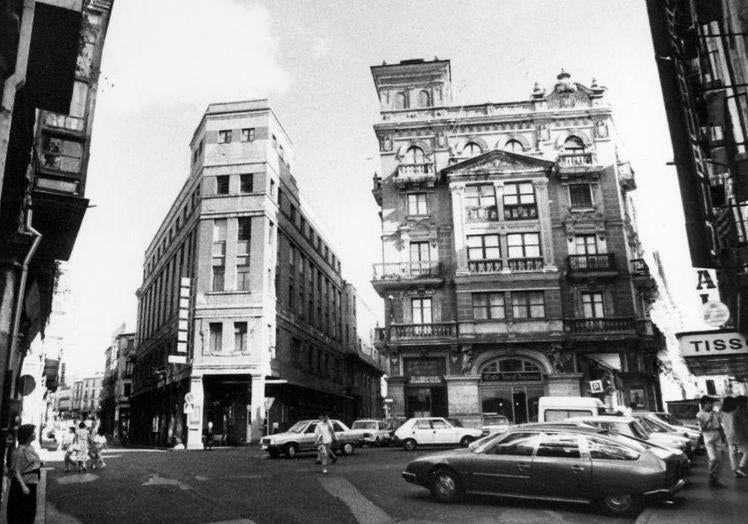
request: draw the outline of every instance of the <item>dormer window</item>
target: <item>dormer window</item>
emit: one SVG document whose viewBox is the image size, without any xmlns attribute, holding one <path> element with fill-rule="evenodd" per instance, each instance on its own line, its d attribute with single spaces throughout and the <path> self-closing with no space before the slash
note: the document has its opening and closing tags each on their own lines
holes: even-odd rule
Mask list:
<svg viewBox="0 0 748 524">
<path fill-rule="evenodd" d="M 583 153 L 585 149 L 584 143 L 579 137 L 572 135 L 567 138 L 564 143 L 564 152 L 572 154 L 577 153 Z"/>
<path fill-rule="evenodd" d="M 394 109 L 403 109 L 407 108 L 407 95 L 403 92 L 399 92 L 395 94 L 394 101 Z"/>
<path fill-rule="evenodd" d="M 524 152 L 524 148 L 522 144 L 518 140 L 514 139 L 510 139 L 505 143 L 503 150 L 516 153 L 520 153 Z"/>
<path fill-rule="evenodd" d="M 470 158 L 474 157 L 483 153 L 482 147 L 474 142 L 468 142 L 462 150 L 463 156 Z"/>
<path fill-rule="evenodd" d="M 406 152 L 404 156 L 404 163 L 411 164 L 421 164 L 425 163 L 425 157 L 423 149 L 419 147 L 415 146 L 411 146 Z"/>
<path fill-rule="evenodd" d="M 426 90 L 421 90 L 418 95 L 418 106 L 421 107 L 430 107 L 431 105 L 431 97 L 430 93 Z"/>
</svg>

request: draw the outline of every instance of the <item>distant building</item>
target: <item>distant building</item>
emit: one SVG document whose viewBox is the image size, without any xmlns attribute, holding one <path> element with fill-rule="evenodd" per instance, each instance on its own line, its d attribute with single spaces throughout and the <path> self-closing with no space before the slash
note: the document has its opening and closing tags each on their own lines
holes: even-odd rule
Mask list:
<svg viewBox="0 0 748 524">
<path fill-rule="evenodd" d="M 104 375 L 104 373 L 100 372 L 90 377 L 75 381 L 72 387 L 72 395 L 71 410 L 74 418 L 79 419 L 98 418 L 101 406 L 101 397 Z"/>
<path fill-rule="evenodd" d="M 631 166 L 619 158 L 611 109 L 605 97 L 606 89 L 593 80 L 589 86 L 572 80 L 570 73 L 562 71 L 548 92 L 537 84 L 527 99 L 512 102 L 454 105 L 450 61 L 405 60 L 371 67 L 382 119 L 373 126 L 380 146 L 382 176 L 374 178 L 373 195 L 380 208 L 383 261 L 374 264 L 373 286 L 385 301 L 385 326 L 378 329 L 377 344 L 390 358 L 388 393 L 392 414 L 402 417 L 430 415 L 455 417 L 467 424 L 478 424 L 483 414 L 501 413 L 517 424 L 536 418 L 539 397 L 550 395 L 596 396 L 614 406 L 634 404 L 647 409 L 660 409 L 656 354 L 664 345 L 647 314 L 657 288 L 642 257 L 631 193 L 637 187 Z"/>
<path fill-rule="evenodd" d="M 60 387 L 52 395 L 52 410 L 55 417 L 59 420 L 69 420 L 73 418 L 72 407 L 72 389 L 68 387 Z"/>
<path fill-rule="evenodd" d="M 108 435 L 120 436 L 123 431 L 129 432 L 130 408 L 130 399 L 132 383 L 132 373 L 134 364 L 135 342 L 135 333 L 118 333 L 111 344 L 105 351 L 105 367 L 101 399 L 101 431 Z"/>
<path fill-rule="evenodd" d="M 375 412 L 374 396 L 368 389 L 383 373 L 372 360 L 359 355 L 351 331 L 356 324 L 349 318 L 349 340 L 343 334 L 343 300 L 347 284 L 341 275 L 341 263 L 301 195 L 291 171 L 293 152 L 291 141 L 266 100 L 210 104 L 191 140 L 191 172 L 146 251 L 142 283 L 137 295 L 139 300 L 131 418 L 131 439 L 146 443 L 168 445 L 179 439 L 190 448 L 200 448 L 209 421 L 219 440 L 233 445 L 257 441 L 264 432 L 289 426 L 299 419 L 318 416 L 322 411 L 349 421 L 359 412 Z M 181 282 L 191 285 L 180 292 Z"/>
</svg>

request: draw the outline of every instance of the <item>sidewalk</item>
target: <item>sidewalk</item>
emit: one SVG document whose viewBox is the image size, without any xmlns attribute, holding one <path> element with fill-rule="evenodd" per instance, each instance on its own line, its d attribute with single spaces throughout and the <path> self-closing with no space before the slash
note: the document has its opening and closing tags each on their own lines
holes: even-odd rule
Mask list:
<svg viewBox="0 0 748 524">
<path fill-rule="evenodd" d="M 672 507 L 657 505 L 647 507 L 636 520 L 636 524 L 702 524 L 716 522 L 727 524 L 748 522 L 748 479 L 736 480 L 727 463 L 722 465 L 721 480 L 727 487 L 723 489 L 716 489 L 708 487 L 708 476 L 705 456 L 697 456 L 696 465 L 687 479 L 688 485 L 677 495 L 676 504 Z M 728 461 L 726 455 L 723 460 Z"/>
</svg>

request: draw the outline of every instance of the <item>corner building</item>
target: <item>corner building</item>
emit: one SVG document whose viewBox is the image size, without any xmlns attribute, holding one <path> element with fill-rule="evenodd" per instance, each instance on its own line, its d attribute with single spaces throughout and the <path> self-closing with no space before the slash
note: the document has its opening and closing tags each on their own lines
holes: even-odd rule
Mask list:
<svg viewBox="0 0 748 524">
<path fill-rule="evenodd" d="M 139 299 L 137 342 L 131 403 L 131 439 L 158 445 L 172 445 L 178 438 L 190 448 L 200 448 L 209 422 L 219 443 L 237 445 L 256 441 L 269 430 L 286 428 L 301 418 L 314 417 L 323 411 L 348 421 L 356 415 L 354 392 L 347 378 L 364 374 L 378 384 L 382 371 L 359 356 L 355 346 L 343 337 L 343 326 L 355 326 L 355 319 L 343 314 L 343 295 L 347 285 L 341 275 L 341 263 L 311 216 L 291 173 L 292 143 L 266 100 L 210 104 L 191 140 L 191 173 L 146 252 L 143 283 L 137 294 Z M 179 288 L 184 278 L 190 283 L 189 292 Z"/>
<path fill-rule="evenodd" d="M 527 101 L 456 106 L 452 104 L 450 61 L 411 60 L 371 68 L 381 107 L 381 121 L 373 126 L 380 145 L 382 176 L 375 176 L 373 194 L 381 209 L 383 262 L 375 264 L 372 284 L 385 301 L 385 327 L 378 330 L 377 344 L 390 358 L 389 392 L 395 416 L 439 415 L 458 418 L 468 425 L 478 423 L 482 414 L 501 413 L 517 424 L 536 418 L 538 398 L 545 395 L 595 395 L 611 405 L 635 405 L 652 410 L 659 406 L 656 353 L 663 344 L 646 313 L 657 289 L 642 258 L 630 193 L 636 186 L 632 169 L 617 157 L 610 108 L 605 100 L 605 89 L 593 81 L 590 87 L 577 83 L 563 70 L 548 93 L 537 85 Z"/>
</svg>

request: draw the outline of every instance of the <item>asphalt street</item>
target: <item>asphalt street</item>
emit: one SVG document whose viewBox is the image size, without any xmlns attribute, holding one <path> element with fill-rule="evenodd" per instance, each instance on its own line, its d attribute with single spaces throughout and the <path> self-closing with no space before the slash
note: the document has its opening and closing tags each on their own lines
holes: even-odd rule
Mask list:
<svg viewBox="0 0 748 524">
<path fill-rule="evenodd" d="M 473 498 L 456 505 L 443 505 L 432 501 L 427 490 L 407 483 L 399 475 L 409 460 L 424 453 L 420 451 L 409 453 L 397 448 L 359 449 L 354 456 L 342 458 L 323 476 L 312 455 L 301 455 L 294 459 L 270 459 L 256 447 L 217 449 L 210 451 L 177 451 L 118 449 L 107 452 L 107 469 L 91 471 L 85 474 L 63 472 L 62 464 L 53 461 L 47 475 L 47 523 L 152 523 L 169 522 L 192 523 L 244 522 L 267 523 L 376 523 L 399 522 L 422 523 L 432 522 L 579 523 L 625 523 L 633 520 L 609 518 L 583 506 Z"/>
</svg>

